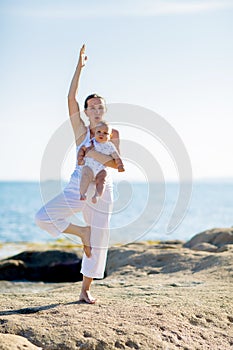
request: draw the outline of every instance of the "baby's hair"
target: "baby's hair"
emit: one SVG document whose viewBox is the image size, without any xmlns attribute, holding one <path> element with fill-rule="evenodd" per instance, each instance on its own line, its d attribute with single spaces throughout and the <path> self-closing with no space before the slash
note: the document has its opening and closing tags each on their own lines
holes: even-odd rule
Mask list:
<svg viewBox="0 0 233 350">
<path fill-rule="evenodd" d="M 112 131 L 111 125 L 110 127 L 109 123 L 104 120 L 100 121 L 96 126 L 96 128 L 99 127 L 104 126 L 108 128 L 110 135 Z"/>
<path fill-rule="evenodd" d="M 87 97 L 85 100 L 84 105 L 84 109 L 87 109 L 88 107 L 88 101 L 93 98 L 99 98 L 103 100 L 105 104 L 105 99 L 101 96 L 95 93 L 92 94 L 88 96 Z"/>
<path fill-rule="evenodd" d="M 103 120 L 99 122 L 98 123 L 96 126 L 96 127 L 103 126 L 107 126 L 105 127 L 110 128 L 110 126 L 107 121 Z"/>
</svg>

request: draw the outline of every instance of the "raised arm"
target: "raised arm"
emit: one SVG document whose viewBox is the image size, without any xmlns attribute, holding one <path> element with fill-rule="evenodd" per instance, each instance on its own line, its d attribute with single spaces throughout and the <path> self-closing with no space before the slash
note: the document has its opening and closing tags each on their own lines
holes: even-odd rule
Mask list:
<svg viewBox="0 0 233 350">
<path fill-rule="evenodd" d="M 76 143 L 79 144 L 82 142 L 85 136 L 86 132 L 86 128 L 84 123 L 80 116 L 80 110 L 79 105 L 76 99 L 76 96 L 78 92 L 79 82 L 80 76 L 82 69 L 85 65 L 85 60 L 86 62 L 87 58 L 85 55 L 85 46 L 84 44 L 80 50 L 80 51 L 78 63 L 75 70 L 70 86 L 68 96 L 68 105 L 70 118 L 73 130 L 75 135 Z"/>
</svg>

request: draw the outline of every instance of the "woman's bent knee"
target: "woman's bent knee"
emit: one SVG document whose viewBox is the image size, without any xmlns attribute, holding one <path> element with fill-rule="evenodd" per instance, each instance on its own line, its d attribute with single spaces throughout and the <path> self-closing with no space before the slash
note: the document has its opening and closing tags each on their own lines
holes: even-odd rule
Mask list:
<svg viewBox="0 0 233 350">
<path fill-rule="evenodd" d="M 35 224 L 41 228 L 44 229 L 44 225 L 49 221 L 48 215 L 44 215 L 46 214 L 46 212 L 44 208 L 43 206 L 35 215 Z"/>
<path fill-rule="evenodd" d="M 53 217 L 49 216 L 48 211 L 47 213 L 46 207 L 43 207 L 36 213 L 35 218 L 35 224 L 43 230 L 46 231 L 55 237 L 59 236 L 69 225 L 69 223 L 65 221 L 65 220 L 61 218 Z"/>
</svg>

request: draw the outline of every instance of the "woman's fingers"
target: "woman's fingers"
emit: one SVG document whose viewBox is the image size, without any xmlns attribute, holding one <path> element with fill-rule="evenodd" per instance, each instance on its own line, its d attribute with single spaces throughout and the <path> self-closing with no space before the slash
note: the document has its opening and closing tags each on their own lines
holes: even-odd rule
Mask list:
<svg viewBox="0 0 233 350">
<path fill-rule="evenodd" d="M 81 65 L 84 66 L 87 60 L 87 56 L 85 54 L 85 50 L 86 48 L 84 43 L 80 51 L 80 53 Z"/>
</svg>

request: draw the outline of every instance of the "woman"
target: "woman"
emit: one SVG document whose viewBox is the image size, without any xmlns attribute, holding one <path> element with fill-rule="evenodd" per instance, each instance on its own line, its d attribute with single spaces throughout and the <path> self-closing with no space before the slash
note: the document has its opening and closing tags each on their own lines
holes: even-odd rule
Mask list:
<svg viewBox="0 0 233 350">
<path fill-rule="evenodd" d="M 109 223 L 113 199 L 112 182 L 109 174 L 106 178 L 106 182 L 104 192 L 102 196 L 94 206 L 88 201 L 84 201 L 80 200 L 80 185 L 81 171 L 82 167 L 77 164 L 69 183 L 66 187 L 63 192 L 50 201 L 37 212 L 35 220 L 37 225 L 54 236 L 64 233 L 72 234 L 81 238 L 84 248 L 84 252 L 81 271 L 83 278 L 80 300 L 90 303 L 95 303 L 96 300 L 91 296 L 90 289 L 93 278 L 103 278 L 105 267 L 107 254 L 109 235 Z M 70 87 L 68 97 L 68 105 L 70 118 L 75 137 L 77 154 L 82 145 L 88 145 L 95 132 L 95 126 L 101 121 L 106 110 L 105 102 L 103 98 L 96 94 L 92 94 L 85 99 L 84 111 L 89 121 L 89 127 L 85 126 L 84 122 L 81 118 L 79 105 L 76 99 L 81 71 L 84 66 L 87 59 L 85 55 L 85 44 L 81 48 L 78 62 Z M 86 156 L 93 158 L 101 163 L 113 168 L 117 168 L 115 161 L 109 156 L 104 155 L 91 149 Z M 66 221 L 68 217 L 82 210 L 84 218 L 88 225 L 87 227 L 78 226 Z M 112 129 L 112 141 L 119 152 L 119 131 Z M 88 198 L 91 198 L 95 189 L 95 185 L 93 182 L 89 187 L 89 191 Z"/>
</svg>

